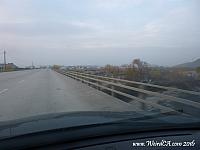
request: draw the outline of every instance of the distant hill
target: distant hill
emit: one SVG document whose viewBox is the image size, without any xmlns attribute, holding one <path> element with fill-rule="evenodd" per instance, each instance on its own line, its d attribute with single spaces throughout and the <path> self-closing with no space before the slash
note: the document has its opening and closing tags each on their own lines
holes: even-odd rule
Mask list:
<svg viewBox="0 0 200 150">
<path fill-rule="evenodd" d="M 175 67 L 188 68 L 193 68 L 200 67 L 200 58 L 196 60 L 195 61 L 181 64 L 174 66 Z"/>
</svg>

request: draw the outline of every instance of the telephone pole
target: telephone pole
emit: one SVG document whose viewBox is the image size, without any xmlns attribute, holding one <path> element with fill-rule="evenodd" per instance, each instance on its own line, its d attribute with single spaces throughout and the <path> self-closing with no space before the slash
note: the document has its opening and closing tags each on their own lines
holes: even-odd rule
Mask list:
<svg viewBox="0 0 200 150">
<path fill-rule="evenodd" d="M 32 60 L 32 69 L 34 69 L 34 65 Z"/>
<path fill-rule="evenodd" d="M 4 49 L 4 71 L 6 71 L 6 51 Z"/>
</svg>

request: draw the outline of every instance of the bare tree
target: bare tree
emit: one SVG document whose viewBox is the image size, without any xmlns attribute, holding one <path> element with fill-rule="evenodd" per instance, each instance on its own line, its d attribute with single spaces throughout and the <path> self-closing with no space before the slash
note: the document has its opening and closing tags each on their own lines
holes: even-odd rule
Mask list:
<svg viewBox="0 0 200 150">
<path fill-rule="evenodd" d="M 135 70 L 136 68 L 138 72 L 138 80 L 149 80 L 149 68 L 147 63 L 142 61 L 139 59 L 134 59 L 132 62 L 132 66 Z"/>
</svg>

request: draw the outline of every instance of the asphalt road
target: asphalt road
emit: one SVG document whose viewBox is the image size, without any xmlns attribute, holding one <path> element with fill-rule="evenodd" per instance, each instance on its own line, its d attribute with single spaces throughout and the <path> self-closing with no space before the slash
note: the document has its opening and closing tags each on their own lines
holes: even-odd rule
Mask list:
<svg viewBox="0 0 200 150">
<path fill-rule="evenodd" d="M 32 70 L 0 73 L 0 121 L 11 120 L 25 117 L 38 115 L 43 114 L 61 112 L 84 111 L 126 111 L 133 110 L 137 111 L 137 109 L 131 105 L 120 100 L 88 86 L 87 85 L 70 78 L 62 75 L 49 69 L 43 69 L 41 70 Z"/>
</svg>

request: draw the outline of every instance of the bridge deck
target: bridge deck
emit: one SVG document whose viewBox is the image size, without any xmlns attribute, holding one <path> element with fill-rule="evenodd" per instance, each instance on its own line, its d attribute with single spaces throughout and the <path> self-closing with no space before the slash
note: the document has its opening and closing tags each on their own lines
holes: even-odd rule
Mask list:
<svg viewBox="0 0 200 150">
<path fill-rule="evenodd" d="M 0 74 L 0 121 L 13 119 L 35 115 L 49 113 L 61 112 L 82 111 L 137 111 L 141 110 L 138 107 L 122 101 L 90 87 L 82 83 L 62 75 L 51 70 L 45 69 L 47 70 L 34 70 L 3 73 Z"/>
</svg>

